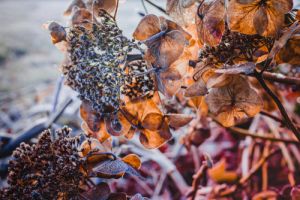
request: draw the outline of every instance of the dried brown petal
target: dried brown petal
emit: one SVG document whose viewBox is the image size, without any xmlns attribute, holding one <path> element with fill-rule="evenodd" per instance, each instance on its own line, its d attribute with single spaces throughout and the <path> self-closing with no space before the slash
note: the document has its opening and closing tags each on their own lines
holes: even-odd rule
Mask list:
<svg viewBox="0 0 300 200">
<path fill-rule="evenodd" d="M 255 90 L 251 88 L 247 80 L 240 76 L 233 76 L 232 80 L 229 84 L 219 88 L 215 88 L 211 89 L 206 97 L 206 101 L 208 105 L 210 111 L 217 116 L 217 120 L 225 127 L 233 126 L 241 121 L 246 118 L 255 116 L 262 108 L 262 103 L 261 99 L 255 91 Z"/>
<path fill-rule="evenodd" d="M 136 169 L 139 169 L 141 166 L 141 161 L 139 157 L 137 155 L 133 154 L 129 154 L 122 158 L 123 162 L 124 162 Z"/>
<path fill-rule="evenodd" d="M 223 34 L 225 30 L 225 9 L 224 0 L 218 0 L 214 1 L 204 1 L 204 2 L 199 9 L 198 12 L 201 16 L 196 16 L 196 21 L 198 37 L 199 41 L 203 44 L 207 44 L 211 46 L 215 46 L 219 44 L 221 40 Z"/>
<path fill-rule="evenodd" d="M 193 116 L 192 115 L 184 114 L 166 114 L 165 117 L 167 117 L 169 121 L 169 125 L 173 128 L 179 128 L 184 126 L 191 122 L 193 120 Z"/>
<path fill-rule="evenodd" d="M 223 159 L 212 168 L 208 170 L 208 173 L 211 179 L 216 182 L 219 183 L 226 182 L 231 183 L 237 180 L 238 176 L 236 172 L 234 171 L 227 171 L 226 168 L 226 163 L 225 159 Z"/>
<path fill-rule="evenodd" d="M 45 26 L 43 27 L 49 30 L 51 37 L 52 43 L 55 44 L 60 43 L 58 42 L 66 41 L 66 35 L 67 35 L 64 27 L 59 24 L 55 22 L 51 22 L 47 24 L 42 25 Z"/>
<path fill-rule="evenodd" d="M 228 7 L 228 12 L 229 26 L 232 31 L 237 31 L 244 34 L 259 34 L 263 36 L 276 36 L 284 24 L 284 15 L 292 9 L 293 5 L 293 0 L 267 0 L 269 1 L 261 0 L 246 1 L 236 0 L 230 0 Z"/>
<path fill-rule="evenodd" d="M 104 10 L 111 15 L 113 15 L 115 11 L 117 6 L 117 1 L 119 0 L 88 0 L 87 2 L 87 6 L 90 11 L 93 11 L 96 16 L 97 16 L 100 10 Z"/>
<path fill-rule="evenodd" d="M 162 124 L 161 129 L 158 131 L 152 131 L 145 129 L 146 130 L 141 130 L 140 137 L 140 141 L 146 148 L 150 149 L 157 148 L 162 145 L 170 139 L 171 139 L 172 135 L 170 132 L 168 124 L 169 123 L 165 120 Z"/>
</svg>

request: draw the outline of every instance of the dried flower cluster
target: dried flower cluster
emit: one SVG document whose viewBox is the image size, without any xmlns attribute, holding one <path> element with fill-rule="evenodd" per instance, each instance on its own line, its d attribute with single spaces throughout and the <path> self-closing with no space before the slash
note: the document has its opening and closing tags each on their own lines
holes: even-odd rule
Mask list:
<svg viewBox="0 0 300 200">
<path fill-rule="evenodd" d="M 22 199 L 76 199 L 81 191 L 80 188 L 81 183 L 85 180 L 84 174 L 81 172 L 80 167 L 82 164 L 77 147 L 79 142 L 79 138 L 70 136 L 71 130 L 66 127 L 56 132 L 57 138 L 53 140 L 49 130 L 44 131 L 41 135 L 37 144 L 31 146 L 27 144 L 23 143 L 13 152 L 13 160 L 10 161 L 9 170 L 8 183 L 10 187 L 2 190 L 0 195 L 1 199 L 18 199 L 22 196 Z"/>
<path fill-rule="evenodd" d="M 124 36 L 111 16 L 103 10 L 99 10 L 97 21 L 85 23 L 91 23 L 91 30 L 87 27 L 80 24 L 72 26 L 68 32 L 67 37 L 69 62 L 65 65 L 63 70 L 67 78 L 67 84 L 77 92 L 82 100 L 86 100 L 91 103 L 94 110 L 104 115 L 116 112 L 120 106 L 122 94 L 135 98 L 145 96 L 153 90 L 153 86 L 151 83 L 151 77 L 146 74 L 142 76 L 134 73 L 147 71 L 147 66 L 145 62 L 141 60 L 137 64 L 129 63 L 127 72 L 125 63 L 127 56 L 133 49 L 139 49 L 138 45 Z"/>
<path fill-rule="evenodd" d="M 274 43 L 274 39 L 265 37 L 258 35 L 247 35 L 237 32 L 233 32 L 228 29 L 226 29 L 219 44 L 216 46 L 211 46 L 207 45 L 200 51 L 199 56 L 199 60 L 207 63 L 208 64 L 212 64 L 216 66 L 221 66 L 225 64 L 230 65 L 236 64 L 242 61 L 255 62 L 261 56 L 266 52 L 270 51 Z"/>
</svg>

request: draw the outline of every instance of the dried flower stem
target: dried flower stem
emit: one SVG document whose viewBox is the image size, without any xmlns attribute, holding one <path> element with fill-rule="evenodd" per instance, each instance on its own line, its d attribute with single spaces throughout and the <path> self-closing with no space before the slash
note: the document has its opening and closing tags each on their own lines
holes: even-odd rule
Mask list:
<svg viewBox="0 0 300 200">
<path fill-rule="evenodd" d="M 300 134 L 295 126 L 289 117 L 284 107 L 277 96 L 272 92 L 272 91 L 267 85 L 264 80 L 263 75 L 264 74 L 261 74 L 255 70 L 254 73 L 255 78 L 259 81 L 260 84 L 263 88 L 269 95 L 274 101 L 279 109 L 285 121 L 285 123 L 289 129 L 293 131 L 294 134 L 300 142 Z"/>
<path fill-rule="evenodd" d="M 272 136 L 259 135 L 252 133 L 247 130 L 241 128 L 235 127 L 228 127 L 227 129 L 232 132 L 240 135 L 247 136 L 264 140 L 268 140 L 274 142 L 281 142 L 293 144 L 299 145 L 300 143 L 299 141 L 287 139 L 281 138 L 272 137 Z M 210 115 L 210 116 L 217 124 L 221 125 L 216 119 L 216 118 Z"/>
<path fill-rule="evenodd" d="M 296 141 L 297 140 L 292 140 L 280 138 L 269 136 L 258 135 L 250 132 L 244 129 L 236 127 L 231 127 L 227 129 L 229 130 L 240 135 L 253 137 L 254 138 L 263 139 L 261 140 L 266 140 L 274 142 L 281 142 L 295 144 L 299 145 L 300 143 L 300 142 Z"/>
<path fill-rule="evenodd" d="M 204 162 L 198 171 L 193 177 L 192 187 L 192 191 L 187 195 L 192 197 L 189 199 L 193 200 L 195 199 L 199 185 L 200 185 L 200 182 L 202 178 L 205 174 L 208 168 L 207 164 Z"/>
<path fill-rule="evenodd" d="M 265 162 L 262 167 L 262 191 L 266 191 L 268 187 L 268 164 L 269 163 Z M 268 140 L 265 144 L 265 145 L 263 153 L 264 156 L 267 156 L 269 152 L 271 143 Z"/>
<path fill-rule="evenodd" d="M 264 72 L 263 74 L 263 78 L 269 81 L 271 81 L 287 84 L 292 85 L 296 85 L 300 86 L 300 78 L 293 77 L 289 77 L 281 74 L 268 72 Z"/>
</svg>

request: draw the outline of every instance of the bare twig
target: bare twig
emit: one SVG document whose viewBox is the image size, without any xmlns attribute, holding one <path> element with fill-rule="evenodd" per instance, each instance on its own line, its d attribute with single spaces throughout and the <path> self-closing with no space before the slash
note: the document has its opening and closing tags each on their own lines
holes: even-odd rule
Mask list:
<svg viewBox="0 0 300 200">
<path fill-rule="evenodd" d="M 287 139 L 281 138 L 277 138 L 270 136 L 264 136 L 249 132 L 250 131 L 241 128 L 235 127 L 228 127 L 227 129 L 232 132 L 240 135 L 247 136 L 264 140 L 268 140 L 274 142 L 282 142 L 286 143 L 295 144 L 299 145 L 300 143 L 299 141 Z M 221 125 L 216 119 L 216 118 L 210 115 L 210 116 L 214 121 L 220 125 Z"/>
<path fill-rule="evenodd" d="M 146 6 L 144 0 L 141 0 L 142 5 L 144 9 L 146 16 L 148 13 L 148 11 Z"/>
<path fill-rule="evenodd" d="M 262 111 L 259 113 L 270 118 L 280 123 L 285 126 L 286 126 L 285 122 L 280 118 L 270 113 L 265 111 Z M 299 130 L 300 128 L 300 126 L 296 124 L 295 125 Z"/>
<path fill-rule="evenodd" d="M 199 186 L 203 176 L 204 176 L 208 168 L 208 165 L 204 162 L 198 171 L 193 177 L 192 187 L 192 191 L 187 195 L 188 197 L 191 196 L 191 198 L 189 199 L 193 200 L 195 199 L 197 192 Z"/>
<path fill-rule="evenodd" d="M 282 74 L 268 72 L 264 72 L 263 74 L 263 78 L 269 81 L 281 83 L 285 84 L 294 85 L 298 85 L 299 87 L 300 83 L 300 78 L 293 77 L 289 77 Z"/>
<path fill-rule="evenodd" d="M 277 96 L 273 93 L 269 87 L 268 87 L 263 78 L 263 75 L 258 72 L 255 69 L 254 74 L 255 77 L 263 88 L 269 95 L 274 101 L 279 109 L 285 121 L 285 123 L 289 129 L 293 131 L 294 134 L 300 142 L 300 134 L 296 127 L 295 127 L 293 123 L 289 117 L 284 107 Z"/>
<path fill-rule="evenodd" d="M 145 0 L 145 1 L 157 9 L 165 14 L 166 14 L 166 10 L 152 2 L 153 1 L 147 0 Z"/>
<path fill-rule="evenodd" d="M 282 142 L 286 143 L 295 144 L 299 145 L 300 143 L 299 141 L 287 139 L 274 137 L 270 136 L 262 135 L 255 134 L 248 131 L 247 130 L 236 127 L 228 127 L 230 128 L 226 128 L 229 130 L 240 135 L 247 136 L 264 140 L 268 140 L 274 142 Z"/>
<path fill-rule="evenodd" d="M 266 191 L 268 187 L 268 164 L 269 163 L 265 162 L 262 167 L 262 191 Z M 268 141 L 267 141 L 264 148 L 263 155 L 266 156 L 269 154 L 269 151 L 271 143 Z"/>
</svg>

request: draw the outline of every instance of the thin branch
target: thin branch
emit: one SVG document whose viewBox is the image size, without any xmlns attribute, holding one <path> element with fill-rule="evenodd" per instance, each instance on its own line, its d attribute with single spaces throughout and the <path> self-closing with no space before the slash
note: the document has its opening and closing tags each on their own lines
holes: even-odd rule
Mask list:
<svg viewBox="0 0 300 200">
<path fill-rule="evenodd" d="M 281 83 L 291 85 L 295 85 L 300 86 L 300 78 L 293 77 L 289 77 L 282 74 L 268 72 L 264 72 L 262 75 L 264 79 L 269 81 Z M 255 77 L 255 74 L 251 74 L 248 76 L 252 76 Z M 258 73 L 261 74 L 261 73 L 262 72 Z"/>
<path fill-rule="evenodd" d="M 266 140 L 274 142 L 282 142 L 291 144 L 295 144 L 299 145 L 300 143 L 299 141 L 286 139 L 282 138 L 278 138 L 270 136 L 256 135 L 258 134 L 251 133 L 248 131 L 247 130 L 236 127 L 230 127 L 226 129 L 231 130 L 229 131 L 233 132 L 240 135 L 253 137 L 254 138 L 263 139 L 261 140 Z"/>
<path fill-rule="evenodd" d="M 300 142 L 300 134 L 289 117 L 284 107 L 277 96 L 273 93 L 271 89 L 268 87 L 263 78 L 263 75 L 258 72 L 255 69 L 254 74 L 255 77 L 263 88 L 269 95 L 274 101 L 279 109 L 283 117 L 288 128 L 293 131 L 294 134 Z"/>
<path fill-rule="evenodd" d="M 116 16 L 118 11 L 119 5 L 119 0 L 117 0 L 117 3 L 115 11 L 113 18 L 115 20 L 116 20 Z"/>
<path fill-rule="evenodd" d="M 144 0 L 141 0 L 142 5 L 144 9 L 146 15 L 148 15 L 148 11 L 146 6 Z"/>
<path fill-rule="evenodd" d="M 187 195 L 188 197 L 191 196 L 191 198 L 189 199 L 193 200 L 195 199 L 198 189 L 199 186 L 203 176 L 204 176 L 208 168 L 208 165 L 204 162 L 198 171 L 193 177 L 192 187 L 192 191 Z"/>
<path fill-rule="evenodd" d="M 280 118 L 274 115 L 272 115 L 272 114 L 265 111 L 260 111 L 260 115 L 261 114 L 270 118 L 280 123 L 285 126 L 286 126 L 285 122 Z M 300 126 L 296 124 L 295 125 L 299 130 L 300 128 Z"/>
<path fill-rule="evenodd" d="M 166 11 L 166 10 L 152 2 L 153 1 L 147 0 L 145 0 L 145 1 L 157 9 L 165 14 L 167 14 Z"/>
<path fill-rule="evenodd" d="M 257 135 L 257 134 L 249 132 L 250 131 L 241 128 L 235 127 L 227 127 L 226 129 L 234 133 L 244 136 L 249 136 L 255 138 L 261 139 L 264 140 L 268 140 L 274 142 L 282 142 L 286 143 L 295 144 L 299 145 L 300 143 L 299 141 L 286 139 L 282 138 L 277 138 L 270 136 Z M 214 116 L 210 115 L 211 118 L 218 124 L 222 126 L 220 123 Z"/>
</svg>

